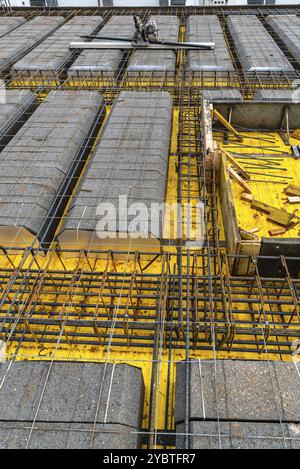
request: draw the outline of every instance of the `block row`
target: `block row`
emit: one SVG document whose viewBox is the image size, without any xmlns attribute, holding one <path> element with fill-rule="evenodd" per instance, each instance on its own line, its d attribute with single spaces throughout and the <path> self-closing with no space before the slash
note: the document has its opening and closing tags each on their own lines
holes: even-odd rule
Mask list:
<svg viewBox="0 0 300 469">
<path fill-rule="evenodd" d="M 224 360 L 210 361 L 196 360 L 189 363 L 189 389 L 190 407 L 188 416 L 189 420 L 189 440 L 191 449 L 215 448 L 300 448 L 300 409 L 299 372 L 296 364 L 283 362 Z M 177 363 L 175 416 L 177 436 L 177 449 L 184 448 L 185 428 L 185 405 L 186 363 Z"/>
<path fill-rule="evenodd" d="M 279 47 L 267 31 L 261 22 L 257 17 L 248 15 L 237 15 L 233 16 L 229 15 L 227 22 L 228 26 L 230 32 L 242 66 L 246 72 L 284 72 L 293 71 L 293 68 Z"/>
<path fill-rule="evenodd" d="M 300 18 L 295 15 L 272 15 L 267 18 L 268 25 L 269 24 L 292 53 L 297 60 L 300 60 Z"/>
<path fill-rule="evenodd" d="M 42 79 L 54 77 L 68 62 L 74 53 L 69 47 L 70 42 L 74 40 L 81 40 L 80 35 L 87 35 L 91 34 L 100 26 L 102 19 L 96 16 L 76 16 L 62 26 L 54 33 L 46 39 L 12 67 L 13 72 L 23 75 L 26 79 L 38 76 Z"/>
<path fill-rule="evenodd" d="M 138 246 L 143 249 L 159 245 L 162 234 L 162 221 L 158 221 L 158 231 L 154 231 L 149 219 L 151 204 L 164 204 L 167 182 L 168 160 L 172 120 L 172 99 L 168 92 L 122 92 L 115 103 L 89 163 L 70 206 L 59 236 L 60 245 L 64 248 L 100 248 L 106 246 L 127 248 L 129 243 L 132 249 Z M 134 223 L 137 204 L 142 205 L 139 220 L 139 227 L 143 234 L 142 239 L 133 239 L 137 233 L 137 228 Z M 103 219 L 105 209 L 110 207 L 105 204 L 110 204 L 111 210 L 110 215 Z M 131 214 L 129 206 L 134 210 Z"/>
<path fill-rule="evenodd" d="M 81 91 L 76 92 L 68 91 L 52 91 L 1 152 L 0 171 L 0 192 L 1 200 L 0 223 L 0 241 L 2 245 L 11 245 L 22 246 L 32 242 L 38 233 L 40 238 L 54 237 L 51 226 L 55 229 L 70 194 L 66 189 L 75 178 L 76 170 L 84 160 L 84 154 L 89 152 L 90 148 L 85 148 L 91 140 L 92 133 L 100 113 L 104 111 L 103 98 L 97 92 Z"/>
<path fill-rule="evenodd" d="M 188 62 L 187 69 L 191 72 L 229 72 L 234 71 L 233 65 L 223 32 L 220 22 L 217 16 L 213 15 L 209 15 L 205 16 L 190 16 L 187 21 L 187 42 L 214 42 L 215 46 L 214 50 L 192 50 L 188 52 Z"/>
<path fill-rule="evenodd" d="M 74 79 L 77 77 L 82 79 L 95 78 L 112 80 L 118 78 L 118 72 L 124 62 L 126 54 L 120 50 L 108 50 L 86 50 L 81 52 L 78 57 L 69 69 L 68 76 Z M 133 38 L 135 30 L 134 22 L 132 16 L 114 16 L 106 23 L 97 35 L 99 38 L 104 37 Z"/>
<path fill-rule="evenodd" d="M 20 26 L 25 23 L 26 23 L 26 19 L 20 16 L 21 17 L 2 17 L 1 15 L 0 20 L 0 37 L 4 36 L 8 33 L 12 31 Z"/>
<path fill-rule="evenodd" d="M 140 447 L 140 433 L 144 399 L 144 383 L 141 369 L 124 364 L 106 364 L 71 362 L 34 362 L 26 361 L 0 364 L 0 445 L 0 449 L 17 448 L 43 448 L 54 449 L 89 448 L 108 449 L 113 448 L 132 449 Z"/>
<path fill-rule="evenodd" d="M 11 32 L 0 38 L 0 72 L 9 69 L 13 63 L 17 62 L 21 58 L 40 42 L 44 39 L 51 33 L 65 22 L 63 17 L 48 16 L 36 17 L 32 20 L 27 22 Z"/>
</svg>

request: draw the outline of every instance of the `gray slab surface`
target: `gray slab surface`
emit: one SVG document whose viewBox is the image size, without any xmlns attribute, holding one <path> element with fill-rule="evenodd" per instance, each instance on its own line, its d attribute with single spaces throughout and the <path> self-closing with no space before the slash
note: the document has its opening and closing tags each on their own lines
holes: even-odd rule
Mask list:
<svg viewBox="0 0 300 469">
<path fill-rule="evenodd" d="M 24 17 L 20 16 L 21 17 L 0 17 L 0 37 L 1 37 L 12 31 L 23 24 L 26 23 L 26 19 Z"/>
<path fill-rule="evenodd" d="M 215 46 L 214 50 L 193 50 L 188 52 L 187 63 L 188 70 L 194 72 L 202 71 L 205 72 L 227 72 L 234 71 L 233 64 L 230 55 L 218 17 L 215 15 L 207 15 L 203 16 L 189 16 L 187 23 L 187 27 L 186 40 L 189 42 L 214 42 Z"/>
<path fill-rule="evenodd" d="M 20 228 L 26 229 L 26 233 L 38 233 L 47 215 L 49 209 L 75 158 L 79 156 L 79 152 L 94 123 L 96 117 L 103 105 L 103 97 L 96 92 L 82 91 L 52 91 L 4 149 L 1 154 L 0 169 L 0 195 L 2 203 L 0 217 L 0 228 L 1 243 L 10 242 L 5 236 L 11 235 L 11 242 L 23 243 L 29 242 Z"/>
<path fill-rule="evenodd" d="M 267 21 L 283 42 L 292 53 L 298 61 L 300 58 L 300 18 L 295 15 L 271 15 L 267 17 Z"/>
<path fill-rule="evenodd" d="M 228 27 L 237 51 L 241 63 L 244 69 L 249 72 L 284 72 L 293 71 L 293 67 L 286 58 L 284 54 L 265 28 L 261 22 L 256 16 L 246 15 L 229 15 L 227 21 Z"/>
<path fill-rule="evenodd" d="M 110 365 L 91 363 L 69 362 L 54 362 L 50 369 L 51 362 L 29 362 L 15 362 L 9 368 L 9 364 L 0 364 L 0 383 L 4 378 L 4 383 L 0 391 L 0 421 L 33 421 L 35 417 L 37 421 L 44 422 L 95 423 L 124 425 L 134 428 L 139 428 L 144 396 L 144 387 L 141 369 L 124 364 Z"/>
<path fill-rule="evenodd" d="M 214 361 L 191 361 L 190 376 L 190 419 L 213 419 L 286 422 L 300 422 L 300 384 L 298 372 L 294 363 L 278 362 L 245 361 L 218 360 L 216 364 L 217 370 L 215 374 Z M 184 420 L 184 385 L 185 379 L 184 370 L 185 364 L 179 363 L 177 367 L 176 394 L 176 409 L 175 413 L 176 423 Z"/>
<path fill-rule="evenodd" d="M 3 140 L 9 140 L 25 121 L 33 110 L 33 105 L 36 101 L 33 93 L 28 90 L 6 90 L 3 96 L 4 99 L 0 101 L 0 142 Z M 1 142 L 0 151 L 3 149 Z"/>
<path fill-rule="evenodd" d="M 100 203 L 109 203 L 113 205 L 120 220 L 131 221 L 135 215 L 119 211 L 119 196 L 126 196 L 128 200 L 128 207 L 132 203 L 142 203 L 149 209 L 152 203 L 164 203 L 167 180 L 168 159 L 172 117 L 172 97 L 166 92 L 122 92 L 115 103 L 98 144 L 69 209 L 59 237 L 61 245 L 80 242 L 80 233 L 90 232 L 92 237 L 90 241 L 101 243 L 97 238 L 96 231 L 100 217 L 97 213 L 97 208 Z M 161 224 L 159 224 L 159 234 L 149 231 L 145 234 L 161 237 Z M 125 231 L 134 232 L 134 228 L 129 225 Z"/>
<path fill-rule="evenodd" d="M 148 51 L 142 50 L 137 50 L 132 57 L 127 68 L 128 74 L 130 77 L 135 76 L 139 73 L 146 76 L 154 73 L 154 76 L 159 76 L 167 71 L 169 76 L 175 75 L 176 57 L 175 52 L 170 50 L 152 50 Z M 160 31 L 159 36 L 161 40 L 178 41 L 179 27 L 179 18 L 175 16 L 160 15 L 150 17 L 156 21 Z"/>
<path fill-rule="evenodd" d="M 39 16 L 30 21 L 27 22 L 11 32 L 0 38 L 0 72 L 6 69 L 25 55 L 30 49 L 36 45 L 57 28 L 65 22 L 64 18 L 60 16 Z"/>
<path fill-rule="evenodd" d="M 260 101 L 281 102 L 292 102 L 293 100 L 293 95 L 295 92 L 295 90 L 275 90 L 263 89 L 258 91 L 254 94 L 253 101 Z M 300 101 L 299 97 L 298 98 Z"/>
<path fill-rule="evenodd" d="M 190 424 L 189 435 L 190 450 L 199 449 L 300 449 L 300 425 L 291 423 L 282 423 L 238 422 L 216 422 L 192 421 Z M 184 426 L 181 424 L 177 426 L 176 449 L 184 448 Z"/>
<path fill-rule="evenodd" d="M 116 75 L 124 60 L 125 56 L 124 51 L 118 50 L 108 50 L 86 50 L 81 53 L 69 69 L 68 75 L 73 77 L 78 76 L 82 78 L 85 77 L 97 77 L 114 78 Z M 109 37 L 132 38 L 135 31 L 133 16 L 122 16 L 116 15 L 109 19 L 109 20 L 97 34 L 98 37 Z"/>
<path fill-rule="evenodd" d="M 136 430 L 124 425 L 96 424 L 95 432 L 93 429 L 93 424 L 71 424 L 67 423 L 63 424 L 57 423 L 35 423 L 31 436 L 29 436 L 33 425 L 33 422 L 0 422 L 0 449 L 31 449 L 101 449 L 105 450 L 114 449 L 137 449 L 140 445 L 140 439 Z"/>
<path fill-rule="evenodd" d="M 44 72 L 57 72 L 68 62 L 74 53 L 69 47 L 70 42 L 78 40 L 82 40 L 79 36 L 92 34 L 100 25 L 102 21 L 102 18 L 97 16 L 75 16 L 30 52 L 22 59 L 15 64 L 12 68 L 15 72 L 23 72 L 29 76 L 33 75 L 39 72 L 43 75 Z"/>
</svg>

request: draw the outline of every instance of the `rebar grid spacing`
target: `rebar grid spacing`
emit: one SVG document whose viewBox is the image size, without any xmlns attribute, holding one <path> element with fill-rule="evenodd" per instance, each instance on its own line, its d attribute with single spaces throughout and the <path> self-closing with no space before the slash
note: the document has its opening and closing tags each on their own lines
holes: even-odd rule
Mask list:
<svg viewBox="0 0 300 469">
<path fill-rule="evenodd" d="M 248 258 L 249 265 L 253 265 L 256 274 L 242 277 L 231 276 L 229 269 L 229 258 L 217 249 L 212 249 L 208 258 L 207 248 L 200 252 L 182 252 L 182 274 L 178 274 L 178 255 L 171 253 L 132 253 L 124 260 L 128 253 L 112 252 L 93 252 L 93 257 L 87 256 L 86 252 L 63 252 L 56 250 L 50 253 L 48 258 L 38 261 L 30 269 L 14 267 L 14 254 L 6 253 L 0 270 L 1 280 L 1 290 L 0 331 L 2 340 L 16 342 L 35 342 L 41 347 L 57 343 L 60 337 L 60 344 L 102 345 L 140 347 L 153 347 L 156 341 L 162 339 L 163 348 L 168 348 L 171 340 L 174 349 L 185 349 L 187 321 L 190 329 L 189 337 L 191 349 L 242 352 L 288 354 L 294 353 L 296 341 L 300 339 L 299 308 L 299 294 L 300 280 L 291 277 L 288 267 L 289 258 Z M 281 278 L 269 278 L 259 275 L 258 261 L 268 262 L 277 260 L 286 274 Z M 211 277 L 208 273 L 207 258 L 211 261 Z M 72 269 L 68 266 L 72 254 Z M 15 279 L 11 286 L 10 279 Z"/>
</svg>

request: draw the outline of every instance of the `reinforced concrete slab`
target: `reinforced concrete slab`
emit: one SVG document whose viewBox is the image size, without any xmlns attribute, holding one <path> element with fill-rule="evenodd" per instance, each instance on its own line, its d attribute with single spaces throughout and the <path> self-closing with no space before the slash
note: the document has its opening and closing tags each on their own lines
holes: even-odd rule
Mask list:
<svg viewBox="0 0 300 469">
<path fill-rule="evenodd" d="M 195 16 L 191 15 L 187 21 L 187 27 L 186 40 L 189 42 L 214 42 L 215 46 L 214 50 L 192 50 L 187 53 L 187 69 L 191 72 L 230 72 L 234 71 L 234 67 L 231 58 L 219 19 L 216 15 Z"/>
<path fill-rule="evenodd" d="M 104 101 L 101 95 L 96 92 L 82 91 L 52 91 L 2 151 L 0 165 L 0 195 L 1 199 L 0 230 L 0 243 L 5 246 L 29 246 L 34 240 L 36 235 L 40 238 L 50 239 L 59 221 L 60 211 L 67 201 L 65 186 L 70 183 L 71 169 L 85 157 L 86 149 L 85 145 L 94 128 L 96 120 L 104 107 Z M 49 212 L 51 208 L 62 207 L 56 212 Z M 46 222 L 46 227 L 43 231 Z"/>
<path fill-rule="evenodd" d="M 152 204 L 164 204 L 166 191 L 169 149 L 172 119 L 172 97 L 166 92 L 122 92 L 116 101 L 85 173 L 82 178 L 74 198 L 71 203 L 63 225 L 58 236 L 60 247 L 72 249 L 92 247 L 96 249 L 111 247 L 115 249 L 127 250 L 129 246 L 133 249 L 140 248 L 153 250 L 159 248 L 162 234 L 162 220 L 158 220 L 156 226 L 150 225 L 149 214 Z M 111 210 L 106 214 L 101 212 L 106 208 L 108 203 Z M 143 204 L 138 215 L 136 204 Z M 138 216 L 139 228 L 136 226 Z"/>
<path fill-rule="evenodd" d="M 35 48 L 19 61 L 13 65 L 12 70 L 17 73 L 29 78 L 35 77 L 46 78 L 56 77 L 59 71 L 68 64 L 74 53 L 69 47 L 70 42 L 83 39 L 79 36 L 93 34 L 96 29 L 100 26 L 103 18 L 96 16 L 75 16 Z"/>
<path fill-rule="evenodd" d="M 10 67 L 11 65 L 19 60 L 35 46 L 65 22 L 64 18 L 60 16 L 38 16 L 17 28 L 11 32 L 0 38 L 0 72 L 2 72 Z"/>
</svg>

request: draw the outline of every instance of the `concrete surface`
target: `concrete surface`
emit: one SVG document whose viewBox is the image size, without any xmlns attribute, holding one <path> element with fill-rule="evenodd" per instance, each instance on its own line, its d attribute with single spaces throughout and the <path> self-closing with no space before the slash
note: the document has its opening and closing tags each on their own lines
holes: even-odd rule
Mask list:
<svg viewBox="0 0 300 469">
<path fill-rule="evenodd" d="M 279 47 L 270 35 L 261 22 L 256 16 L 246 15 L 229 15 L 227 21 L 228 27 L 237 51 L 241 63 L 245 71 L 250 72 L 284 72 L 293 71 L 293 68 Z"/>
<path fill-rule="evenodd" d="M 59 16 L 39 16 L 41 17 L 36 17 L 32 20 L 27 22 L 11 32 L 0 38 L 0 72 L 2 72 L 10 67 L 14 63 L 21 59 L 29 50 L 35 46 L 47 36 L 65 22 L 64 18 Z"/>
<path fill-rule="evenodd" d="M 29 77 L 35 76 L 42 77 L 46 74 L 51 77 L 51 72 L 54 74 L 62 69 L 74 55 L 74 51 L 70 50 L 69 45 L 71 41 L 81 41 L 81 35 L 88 35 L 93 33 L 102 22 L 102 18 L 97 16 L 75 16 L 30 52 L 22 59 L 15 64 L 12 68 L 14 72 L 22 73 Z"/>
<path fill-rule="evenodd" d="M 94 426 L 95 430 L 92 446 L 96 448 L 137 448 L 140 439 L 137 433 L 140 429 L 144 399 L 144 384 L 141 369 L 124 364 L 106 364 L 71 362 L 40 362 L 20 362 L 0 364 L 0 381 L 1 385 L 0 396 L 0 448 L 21 448 L 26 446 L 33 422 L 35 422 L 29 448 L 89 448 Z"/>
<path fill-rule="evenodd" d="M 150 209 L 151 203 L 164 203 L 167 180 L 168 159 L 172 116 L 172 97 L 166 92 L 122 92 L 115 103 L 93 156 L 80 183 L 76 194 L 70 206 L 59 236 L 60 245 L 73 247 L 94 244 L 100 246 L 107 241 L 97 237 L 95 231 L 98 227 L 97 223 L 101 218 L 97 213 L 97 208 L 100 203 L 112 203 L 120 220 L 133 221 L 134 215 L 119 210 L 119 196 L 128 196 L 128 205 L 132 203 L 144 203 L 146 207 Z M 118 243 L 116 236 L 108 226 L 107 231 L 112 234 L 112 238 L 108 242 Z M 134 233 L 134 229 L 129 226 L 128 230 L 122 231 L 126 237 L 129 231 Z M 147 237 L 156 236 L 149 229 L 146 234 Z M 160 226 L 159 238 L 162 235 Z"/>
<path fill-rule="evenodd" d="M 82 91 L 52 91 L 4 149 L 1 154 L 0 169 L 0 197 L 2 197 L 2 208 L 0 216 L 0 242 L 4 245 L 27 245 L 32 242 L 33 236 L 39 232 L 47 216 L 49 210 L 62 184 L 66 182 L 66 176 L 75 158 L 80 156 L 83 145 L 103 104 L 103 97 L 96 92 Z"/>
<path fill-rule="evenodd" d="M 225 72 L 234 71 L 233 65 L 227 45 L 224 36 L 220 22 L 216 15 L 207 15 L 203 16 L 189 16 L 187 23 L 186 41 L 191 42 L 214 42 L 215 46 L 214 50 L 192 50 L 187 53 L 187 67 L 188 71 L 195 72 L 199 71 L 208 72 Z"/>
</svg>

